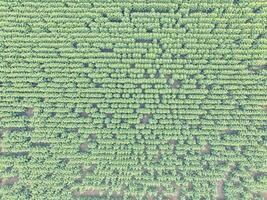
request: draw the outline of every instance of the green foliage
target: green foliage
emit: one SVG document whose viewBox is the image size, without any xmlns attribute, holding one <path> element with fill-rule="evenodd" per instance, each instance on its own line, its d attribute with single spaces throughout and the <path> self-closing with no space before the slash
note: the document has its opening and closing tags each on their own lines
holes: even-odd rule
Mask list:
<svg viewBox="0 0 267 200">
<path fill-rule="evenodd" d="M 2 0 L 0 7 L 1 30 L 0 45 L 0 199 L 139 199 L 210 199 L 266 199 L 267 178 L 266 151 L 267 111 L 266 86 L 267 82 L 266 63 L 266 3 L 262 1 L 248 1 L 230 0 L 222 1 L 148 0 L 100 0 L 60 1 L 44 0 L 14 1 Z"/>
</svg>

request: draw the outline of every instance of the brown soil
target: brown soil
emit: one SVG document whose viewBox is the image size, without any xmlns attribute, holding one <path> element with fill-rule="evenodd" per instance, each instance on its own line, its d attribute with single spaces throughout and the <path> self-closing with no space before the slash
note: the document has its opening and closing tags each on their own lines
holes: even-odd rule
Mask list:
<svg viewBox="0 0 267 200">
<path fill-rule="evenodd" d="M 262 192 L 262 197 L 263 195 L 264 200 L 267 200 L 267 190 L 266 192 Z"/>
<path fill-rule="evenodd" d="M 179 194 L 179 192 L 175 195 L 166 196 L 167 199 L 170 200 L 179 200 L 180 199 Z"/>
<path fill-rule="evenodd" d="M 95 164 L 93 164 L 89 166 L 81 165 L 81 167 L 80 165 L 81 173 L 85 174 L 86 173 L 91 173 L 96 169 L 97 165 Z"/>
<path fill-rule="evenodd" d="M 193 184 L 194 183 L 190 182 L 188 183 L 188 187 L 190 190 L 193 189 Z"/>
<path fill-rule="evenodd" d="M 148 195 L 147 200 L 154 200 L 154 197 L 150 195 Z"/>
<path fill-rule="evenodd" d="M 210 154 L 210 144 L 206 144 L 201 150 L 201 153 L 206 154 Z"/>
<path fill-rule="evenodd" d="M 99 197 L 103 195 L 104 193 L 98 190 L 93 189 L 89 189 L 83 192 L 74 192 L 74 195 L 77 197 L 86 196 L 95 197 Z"/>
<path fill-rule="evenodd" d="M 217 193 L 218 195 L 217 199 L 219 200 L 223 200 L 224 198 L 224 191 L 223 193 L 224 182 L 225 181 L 222 180 L 218 181 L 216 189 L 217 189 Z"/>
<path fill-rule="evenodd" d="M 6 179 L 0 179 L 0 186 L 7 185 L 12 185 L 19 181 L 19 177 L 17 176 L 13 177 L 10 177 Z"/>
<path fill-rule="evenodd" d="M 112 196 L 115 197 L 122 197 L 123 196 L 122 192 L 116 192 L 116 191 L 112 193 Z"/>
<path fill-rule="evenodd" d="M 73 192 L 74 196 L 77 197 L 85 196 L 90 197 L 99 197 L 107 195 L 105 192 L 95 189 L 89 189 L 83 192 L 79 192 L 77 191 Z M 122 197 L 123 195 L 123 193 L 119 191 L 114 191 L 112 194 L 113 197 Z"/>
<path fill-rule="evenodd" d="M 164 190 L 164 188 L 161 184 L 158 188 L 158 194 L 162 194 Z"/>
<path fill-rule="evenodd" d="M 224 180 L 221 180 L 217 182 L 217 188 L 216 186 L 218 196 L 217 199 L 218 200 L 223 200 L 225 199 L 224 194 L 223 187 L 224 189 Z M 224 179 L 227 179 L 231 173 L 232 172 L 234 171 L 237 165 L 237 163 L 235 163 L 231 165 L 229 170 L 224 174 Z"/>
<path fill-rule="evenodd" d="M 170 200 L 178 200 L 180 198 L 178 197 L 175 195 L 176 196 L 172 196 L 166 197 Z"/>
</svg>

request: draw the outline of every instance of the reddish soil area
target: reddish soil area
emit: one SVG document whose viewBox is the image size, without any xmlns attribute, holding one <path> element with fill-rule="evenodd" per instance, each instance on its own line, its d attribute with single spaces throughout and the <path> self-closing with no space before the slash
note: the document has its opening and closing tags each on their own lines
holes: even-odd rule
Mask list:
<svg viewBox="0 0 267 200">
<path fill-rule="evenodd" d="M 262 195 L 265 200 L 267 200 L 267 190 L 266 192 L 262 192 Z"/>
<path fill-rule="evenodd" d="M 1 179 L 0 177 L 0 186 L 7 185 L 12 185 L 19 181 L 19 177 L 17 176 L 13 177 L 10 177 L 6 179 Z"/>
<path fill-rule="evenodd" d="M 89 189 L 83 192 L 74 192 L 74 195 L 78 197 L 83 196 L 98 197 L 99 197 L 104 194 L 104 193 L 98 190 L 93 189 Z"/>
<path fill-rule="evenodd" d="M 223 193 L 224 181 L 222 180 L 220 180 L 217 184 L 216 190 L 217 189 L 218 198 L 216 199 L 220 200 L 223 200 L 224 198 L 224 191 Z"/>
<path fill-rule="evenodd" d="M 83 192 L 77 192 L 77 191 L 73 193 L 75 195 L 73 196 L 79 197 L 83 196 L 92 197 L 98 197 L 105 196 L 106 194 L 105 192 L 97 190 L 98 189 L 89 189 Z M 123 193 L 121 192 L 114 191 L 112 194 L 113 197 L 122 197 L 123 195 Z"/>
<path fill-rule="evenodd" d="M 209 154 L 210 152 L 210 146 L 211 145 L 207 144 L 202 148 L 204 149 L 201 149 L 201 153 L 205 154 Z"/>
</svg>

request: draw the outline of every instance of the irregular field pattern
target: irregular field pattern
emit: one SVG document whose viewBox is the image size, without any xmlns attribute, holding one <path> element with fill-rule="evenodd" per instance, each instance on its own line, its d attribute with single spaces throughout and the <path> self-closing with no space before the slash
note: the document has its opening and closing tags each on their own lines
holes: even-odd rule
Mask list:
<svg viewBox="0 0 267 200">
<path fill-rule="evenodd" d="M 37 200 L 102 199 L 153 200 L 162 199 L 177 200 L 223 200 L 262 200 L 267 199 L 267 147 L 266 143 L 267 129 L 267 87 L 266 42 L 267 2 L 262 0 L 78 0 L 0 0 L 0 200 Z"/>
</svg>

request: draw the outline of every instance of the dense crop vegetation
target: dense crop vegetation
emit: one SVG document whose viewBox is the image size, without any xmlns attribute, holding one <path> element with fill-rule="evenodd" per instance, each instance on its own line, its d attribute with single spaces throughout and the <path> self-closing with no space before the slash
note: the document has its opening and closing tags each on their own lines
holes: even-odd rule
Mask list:
<svg viewBox="0 0 267 200">
<path fill-rule="evenodd" d="M 267 199 L 267 150 L 266 146 L 267 122 L 266 21 L 266 2 L 262 0 L 122 0 L 0 0 L 0 199 L 6 200 L 73 199 L 181 199 L 185 200 L 206 199 L 234 199 Z"/>
</svg>

